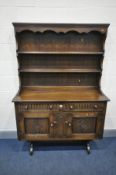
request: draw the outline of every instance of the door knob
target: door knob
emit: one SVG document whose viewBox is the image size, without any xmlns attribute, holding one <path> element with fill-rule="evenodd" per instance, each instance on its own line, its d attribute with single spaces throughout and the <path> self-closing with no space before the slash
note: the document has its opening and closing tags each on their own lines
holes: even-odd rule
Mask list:
<svg viewBox="0 0 116 175">
<path fill-rule="evenodd" d="M 54 124 L 57 124 L 57 121 L 53 121 Z"/>
<path fill-rule="evenodd" d="M 66 121 L 65 120 L 65 124 L 70 127 L 73 125 L 69 122 L 67 121 Z"/>
<path fill-rule="evenodd" d="M 50 127 L 53 127 L 55 125 L 52 123 L 51 122 Z"/>
<path fill-rule="evenodd" d="M 66 126 L 68 123 L 68 121 L 65 121 Z"/>
<path fill-rule="evenodd" d="M 68 125 L 70 127 L 73 125 L 69 122 Z"/>
</svg>

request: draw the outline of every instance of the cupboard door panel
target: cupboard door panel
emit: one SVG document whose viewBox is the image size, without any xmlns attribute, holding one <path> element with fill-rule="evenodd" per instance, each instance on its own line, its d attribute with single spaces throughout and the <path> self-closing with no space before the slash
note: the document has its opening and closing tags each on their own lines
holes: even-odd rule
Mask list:
<svg viewBox="0 0 116 175">
<path fill-rule="evenodd" d="M 19 117 L 18 121 L 19 119 L 19 123 L 20 137 L 23 138 L 21 137 L 25 138 L 25 137 L 27 138 L 31 136 L 31 137 L 35 136 L 38 137 L 42 135 L 44 136 L 45 134 L 45 136 L 49 134 L 49 113 L 47 112 L 36 112 L 38 113 L 30 112 L 25 112 L 23 113 L 19 113 L 21 114 L 17 117 Z"/>
<path fill-rule="evenodd" d="M 33 116 L 32 118 L 26 118 L 24 119 L 25 133 L 28 134 L 48 134 L 49 130 L 48 126 L 49 120 L 46 118 L 42 119 L 44 118 L 34 118 L 33 120 Z"/>
<path fill-rule="evenodd" d="M 75 133 L 95 133 L 96 131 L 96 117 L 86 117 L 78 118 L 74 117 L 72 121 L 72 127 L 73 125 L 72 130 L 72 132 Z"/>
</svg>

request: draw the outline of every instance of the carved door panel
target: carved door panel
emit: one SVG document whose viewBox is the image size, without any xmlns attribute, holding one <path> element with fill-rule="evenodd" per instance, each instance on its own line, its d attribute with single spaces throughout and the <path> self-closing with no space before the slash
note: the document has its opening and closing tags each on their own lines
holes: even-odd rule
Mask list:
<svg viewBox="0 0 116 175">
<path fill-rule="evenodd" d="M 82 138 L 83 136 L 86 140 L 86 136 L 87 138 L 90 137 L 88 138 L 92 137 L 96 137 L 96 131 L 98 123 L 97 120 L 98 122 L 98 114 L 95 112 L 77 112 L 74 115 L 73 119 L 72 117 L 72 133 L 78 136 L 81 135 Z"/>
</svg>

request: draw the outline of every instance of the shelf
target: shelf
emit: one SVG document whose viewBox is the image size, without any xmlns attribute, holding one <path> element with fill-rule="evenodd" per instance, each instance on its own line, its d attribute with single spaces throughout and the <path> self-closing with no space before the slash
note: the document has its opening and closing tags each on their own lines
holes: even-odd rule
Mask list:
<svg viewBox="0 0 116 175">
<path fill-rule="evenodd" d="M 65 72 L 69 72 L 72 73 L 70 72 L 74 73 L 72 72 L 83 73 L 98 73 L 102 71 L 99 69 L 70 69 L 72 68 L 68 69 L 56 68 L 48 68 L 50 69 L 46 68 L 48 69 L 44 68 L 40 69 L 39 67 L 39 69 L 35 68 L 29 68 L 27 69 L 19 69 L 19 72 L 39 72 L 37 73 L 41 72 L 45 73 L 43 72 L 54 72 L 52 73 L 57 72 L 59 73 L 62 72 L 60 73 Z"/>
<path fill-rule="evenodd" d="M 41 52 L 37 51 L 17 51 L 18 54 L 67 54 L 65 55 L 70 54 L 77 54 L 86 55 L 86 54 L 90 55 L 88 54 L 93 55 L 100 55 L 104 53 L 105 52 L 75 52 L 73 51 L 71 52 L 72 51 L 68 52 L 70 51 L 66 52 L 68 51 L 64 52 L 59 52 L 55 51 L 57 52 L 47 51 L 48 52 L 44 51 L 39 51 Z"/>
</svg>

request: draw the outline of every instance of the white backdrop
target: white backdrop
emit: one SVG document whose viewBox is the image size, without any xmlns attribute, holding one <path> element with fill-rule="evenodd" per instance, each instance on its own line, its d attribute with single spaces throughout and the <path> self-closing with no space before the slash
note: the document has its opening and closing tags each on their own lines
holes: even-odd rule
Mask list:
<svg viewBox="0 0 116 175">
<path fill-rule="evenodd" d="M 14 104 L 11 102 L 18 89 L 19 84 L 18 79 L 18 75 L 17 68 L 18 68 L 16 56 L 16 50 L 14 34 L 14 30 L 11 22 L 24 22 L 61 23 L 110 23 L 108 34 L 105 46 L 105 55 L 103 67 L 103 71 L 101 83 L 103 92 L 112 100 L 108 103 L 108 107 L 107 112 L 105 124 L 105 129 L 116 129 L 116 105 L 115 107 L 116 99 L 116 0 L 0 0 L 0 131 L 16 131 Z"/>
</svg>

